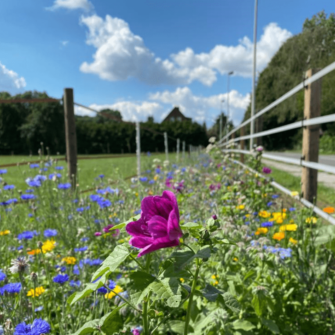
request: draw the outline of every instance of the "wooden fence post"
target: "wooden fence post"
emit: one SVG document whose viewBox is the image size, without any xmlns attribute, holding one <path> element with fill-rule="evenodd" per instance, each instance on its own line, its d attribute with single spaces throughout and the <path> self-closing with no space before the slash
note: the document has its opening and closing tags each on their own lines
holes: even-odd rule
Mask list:
<svg viewBox="0 0 335 335">
<path fill-rule="evenodd" d="M 164 140 L 165 152 L 167 162 L 169 160 L 168 149 L 168 143 L 167 132 L 164 132 Z"/>
<path fill-rule="evenodd" d="M 176 149 L 177 156 L 176 154 L 177 158 L 177 162 L 179 162 L 179 158 L 180 148 L 180 140 L 178 137 L 177 142 L 177 151 Z"/>
<path fill-rule="evenodd" d="M 243 138 L 240 142 L 240 149 L 243 150 L 244 150 L 245 142 L 245 141 Z M 240 162 L 244 164 L 244 154 L 240 154 Z M 240 135 L 241 137 L 244 136 L 244 129 L 246 128 L 242 127 L 240 131 Z"/>
<path fill-rule="evenodd" d="M 319 150 L 319 125 L 311 125 L 303 128 L 302 157 L 303 160 L 313 162 L 318 162 Z M 306 120 L 320 116 L 321 102 L 321 79 L 305 87 L 304 106 L 304 119 Z M 303 198 L 313 203 L 314 199 L 316 200 L 317 194 L 317 182 L 318 170 L 304 167 L 302 169 L 302 188 L 301 190 Z M 310 77 L 320 70 L 311 69 L 306 72 L 306 78 Z"/>
<path fill-rule="evenodd" d="M 186 144 L 184 140 L 182 143 L 182 158 L 184 164 L 185 162 L 185 156 Z"/>
<path fill-rule="evenodd" d="M 141 174 L 141 160 L 140 153 L 141 155 L 140 138 L 140 123 L 138 122 L 136 122 L 136 145 L 137 163 L 137 171 L 138 179 L 140 178 Z"/>
<path fill-rule="evenodd" d="M 64 91 L 64 102 L 63 100 L 64 108 L 65 131 L 66 143 L 66 157 L 68 166 L 69 176 L 73 188 L 77 187 L 76 186 L 77 162 L 77 145 L 76 132 L 74 112 L 74 105 L 73 88 L 65 88 Z"/>
</svg>

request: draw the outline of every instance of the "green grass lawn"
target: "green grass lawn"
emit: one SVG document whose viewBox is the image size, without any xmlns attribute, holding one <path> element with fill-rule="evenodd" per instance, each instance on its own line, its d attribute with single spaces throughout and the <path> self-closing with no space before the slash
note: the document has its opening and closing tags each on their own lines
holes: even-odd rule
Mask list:
<svg viewBox="0 0 335 335">
<path fill-rule="evenodd" d="M 81 190 L 89 188 L 93 186 L 96 178 L 101 174 L 104 174 L 106 179 L 110 178 L 114 180 L 119 177 L 124 178 L 136 174 L 137 168 L 137 163 L 135 155 L 134 157 L 109 158 L 101 159 L 88 159 L 78 160 L 78 180 Z M 38 169 L 31 169 L 28 165 L 16 166 L 7 168 L 7 173 L 2 176 L 4 182 L 15 185 L 17 190 L 18 189 L 26 190 L 27 186 L 24 180 L 29 177 L 33 177 L 38 174 Z M 142 172 L 150 168 L 151 168 L 152 162 L 154 158 L 158 158 L 163 161 L 165 158 L 165 154 L 153 154 L 149 157 L 146 155 L 141 156 L 141 164 Z M 9 156 L 4 163 L 1 160 L 1 164 L 8 164 L 12 158 L 19 158 L 17 157 Z M 48 175 L 56 171 L 53 166 L 45 173 Z M 175 161 L 176 155 L 171 153 L 169 157 L 170 161 Z M 66 161 L 59 161 L 58 166 L 66 166 Z M 91 155 L 95 157 L 99 155 Z M 34 161 L 39 157 L 35 157 Z"/>
<path fill-rule="evenodd" d="M 271 166 L 272 172 L 271 176 L 273 177 L 275 181 L 288 189 L 292 191 L 296 191 L 300 192 L 301 188 L 301 178 L 294 176 L 289 173 L 276 169 Z M 328 206 L 335 206 L 335 190 L 327 187 L 321 184 L 318 184 L 317 206 L 321 208 Z"/>
</svg>

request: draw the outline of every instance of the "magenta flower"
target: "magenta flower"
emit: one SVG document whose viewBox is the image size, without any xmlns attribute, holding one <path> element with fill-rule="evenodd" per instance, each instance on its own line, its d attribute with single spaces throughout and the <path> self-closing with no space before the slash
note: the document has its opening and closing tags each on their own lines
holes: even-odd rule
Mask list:
<svg viewBox="0 0 335 335">
<path fill-rule="evenodd" d="M 110 229 L 115 225 L 110 224 L 108 225 L 107 226 L 103 228 L 103 231 L 106 233 L 110 232 Z M 116 229 L 112 232 L 114 232 L 112 236 L 116 238 L 117 237 L 119 236 L 120 232 L 120 230 L 118 229 Z"/>
<path fill-rule="evenodd" d="M 114 227 L 112 226 L 114 225 L 110 224 L 105 227 L 103 229 L 104 232 L 107 233 L 109 232 L 110 228 Z"/>
<path fill-rule="evenodd" d="M 263 173 L 268 174 L 269 174 L 273 171 L 271 169 L 267 167 L 263 167 L 263 171 L 262 169 Z"/>
<path fill-rule="evenodd" d="M 176 198 L 173 192 L 169 191 L 164 191 L 162 196 L 148 196 L 143 199 L 141 205 L 141 218 L 137 221 L 130 222 L 126 227 L 127 233 L 133 236 L 129 242 L 132 246 L 142 249 L 137 258 L 149 253 L 164 248 L 178 246 L 179 244 L 179 240 L 182 236 L 182 232 L 179 225 L 179 211 Z"/>
<path fill-rule="evenodd" d="M 172 179 L 166 179 L 165 183 L 166 187 L 171 188 L 172 188 L 172 185 L 170 181 Z"/>
<path fill-rule="evenodd" d="M 212 191 L 216 189 L 216 186 L 213 184 L 212 183 L 209 187 L 210 190 Z"/>
<path fill-rule="evenodd" d="M 97 236 L 101 236 L 103 234 L 100 232 L 95 232 L 94 235 Z"/>
<path fill-rule="evenodd" d="M 184 187 L 184 180 L 180 181 L 182 182 L 176 183 L 174 184 L 173 189 L 180 193 L 181 193 Z"/>
</svg>

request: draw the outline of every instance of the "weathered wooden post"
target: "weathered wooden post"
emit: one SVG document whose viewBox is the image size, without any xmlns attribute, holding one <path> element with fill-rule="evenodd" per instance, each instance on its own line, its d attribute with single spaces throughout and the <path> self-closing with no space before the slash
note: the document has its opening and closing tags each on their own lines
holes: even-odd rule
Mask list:
<svg viewBox="0 0 335 335">
<path fill-rule="evenodd" d="M 137 160 L 137 173 L 139 179 L 141 175 L 141 159 L 140 155 L 141 151 L 140 146 L 140 123 L 138 122 L 136 122 L 136 142 L 137 150 L 136 148 Z"/>
<path fill-rule="evenodd" d="M 68 167 L 69 178 L 71 181 L 72 187 L 75 188 L 76 186 L 77 162 L 77 145 L 76 132 L 74 110 L 74 103 L 73 88 L 65 88 L 64 91 L 64 102 L 63 100 L 64 108 L 65 131 L 66 143 L 66 156 Z"/>
<path fill-rule="evenodd" d="M 164 140 L 165 150 L 166 158 L 167 162 L 169 160 L 168 151 L 168 143 L 167 132 L 164 132 Z"/>
<path fill-rule="evenodd" d="M 177 142 L 177 162 L 179 162 L 179 158 L 180 146 L 180 140 L 178 137 Z"/>
<path fill-rule="evenodd" d="M 310 84 L 305 87 L 304 104 L 304 118 L 305 120 L 314 118 L 320 116 L 321 102 L 321 80 L 318 80 Z M 303 160 L 311 162 L 318 162 L 319 150 L 319 125 L 311 125 L 303 128 L 302 157 Z M 314 199 L 316 200 L 317 194 L 317 182 L 318 170 L 304 167 L 302 169 L 302 188 L 301 190 L 303 198 L 313 203 Z M 310 77 L 320 70 L 311 69 L 306 72 L 306 79 Z"/>
<path fill-rule="evenodd" d="M 244 150 L 245 142 L 245 140 L 243 139 L 241 139 L 240 144 L 240 149 L 243 150 Z M 241 153 L 240 156 L 240 162 L 244 164 L 244 154 Z M 244 132 L 245 128 L 243 126 L 240 131 L 240 136 L 242 137 L 244 136 Z"/>
<path fill-rule="evenodd" d="M 182 143 L 182 157 L 184 163 L 185 161 L 185 156 L 186 144 L 184 140 Z"/>
</svg>

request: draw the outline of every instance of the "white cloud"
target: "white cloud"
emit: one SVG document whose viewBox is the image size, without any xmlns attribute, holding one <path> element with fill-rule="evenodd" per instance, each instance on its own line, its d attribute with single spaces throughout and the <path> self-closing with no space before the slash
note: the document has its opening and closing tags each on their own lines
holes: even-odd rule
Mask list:
<svg viewBox="0 0 335 335">
<path fill-rule="evenodd" d="M 92 63 L 84 62 L 79 69 L 83 72 L 96 74 L 102 79 L 113 81 L 124 80 L 132 77 L 149 84 L 156 85 L 160 84 L 187 85 L 194 81 L 198 81 L 205 85 L 210 86 L 216 81 L 218 73 L 223 74 L 233 70 L 237 76 L 250 77 L 252 72 L 252 55 L 253 45 L 249 38 L 245 37 L 240 40 L 238 45 L 234 46 L 217 45 L 208 53 L 195 54 L 191 47 L 172 55 L 169 59 L 163 60 L 155 56 L 153 52 L 146 47 L 142 38 L 131 31 L 127 22 L 121 19 L 108 16 L 104 19 L 96 15 L 91 16 L 82 17 L 81 21 L 88 29 L 86 43 L 96 48 Z M 270 23 L 264 30 L 263 34 L 257 44 L 258 51 L 257 56 L 257 71 L 262 70 L 268 63 L 279 48 L 292 34 L 288 31 L 279 27 L 276 23 Z"/>
<path fill-rule="evenodd" d="M 17 73 L 11 70 L 7 69 L 4 65 L 0 63 L 0 91 L 5 91 L 14 94 L 21 92 L 24 87 L 26 86 L 26 82 L 24 78 L 19 76 Z"/>
<path fill-rule="evenodd" d="M 161 122 L 174 106 L 178 106 L 184 115 L 200 123 L 206 121 L 208 125 L 213 124 L 215 119 L 219 114 L 221 109 L 221 100 L 227 101 L 228 94 L 222 94 L 205 97 L 193 95 L 192 91 L 187 87 L 181 88 L 177 88 L 174 92 L 168 91 L 154 93 L 149 95 L 149 101 L 134 102 L 130 101 L 119 101 L 113 104 L 97 105 L 99 104 L 92 104 L 88 107 L 98 110 L 106 109 L 107 108 L 117 110 L 121 112 L 124 121 L 146 121 L 149 116 L 153 116 L 156 122 Z M 233 89 L 229 94 L 230 117 L 237 125 L 243 117 L 246 108 L 250 100 L 249 94 L 243 95 Z M 84 115 L 95 116 L 94 112 L 75 106 L 75 113 L 78 115 Z M 222 109 L 226 110 L 226 104 L 224 104 Z"/>
<path fill-rule="evenodd" d="M 80 9 L 86 11 L 90 11 L 93 7 L 92 3 L 90 1 L 86 0 L 55 0 L 55 1 L 52 7 L 46 8 L 49 10 L 55 10 L 61 8 L 65 8 L 71 10 Z"/>
</svg>

